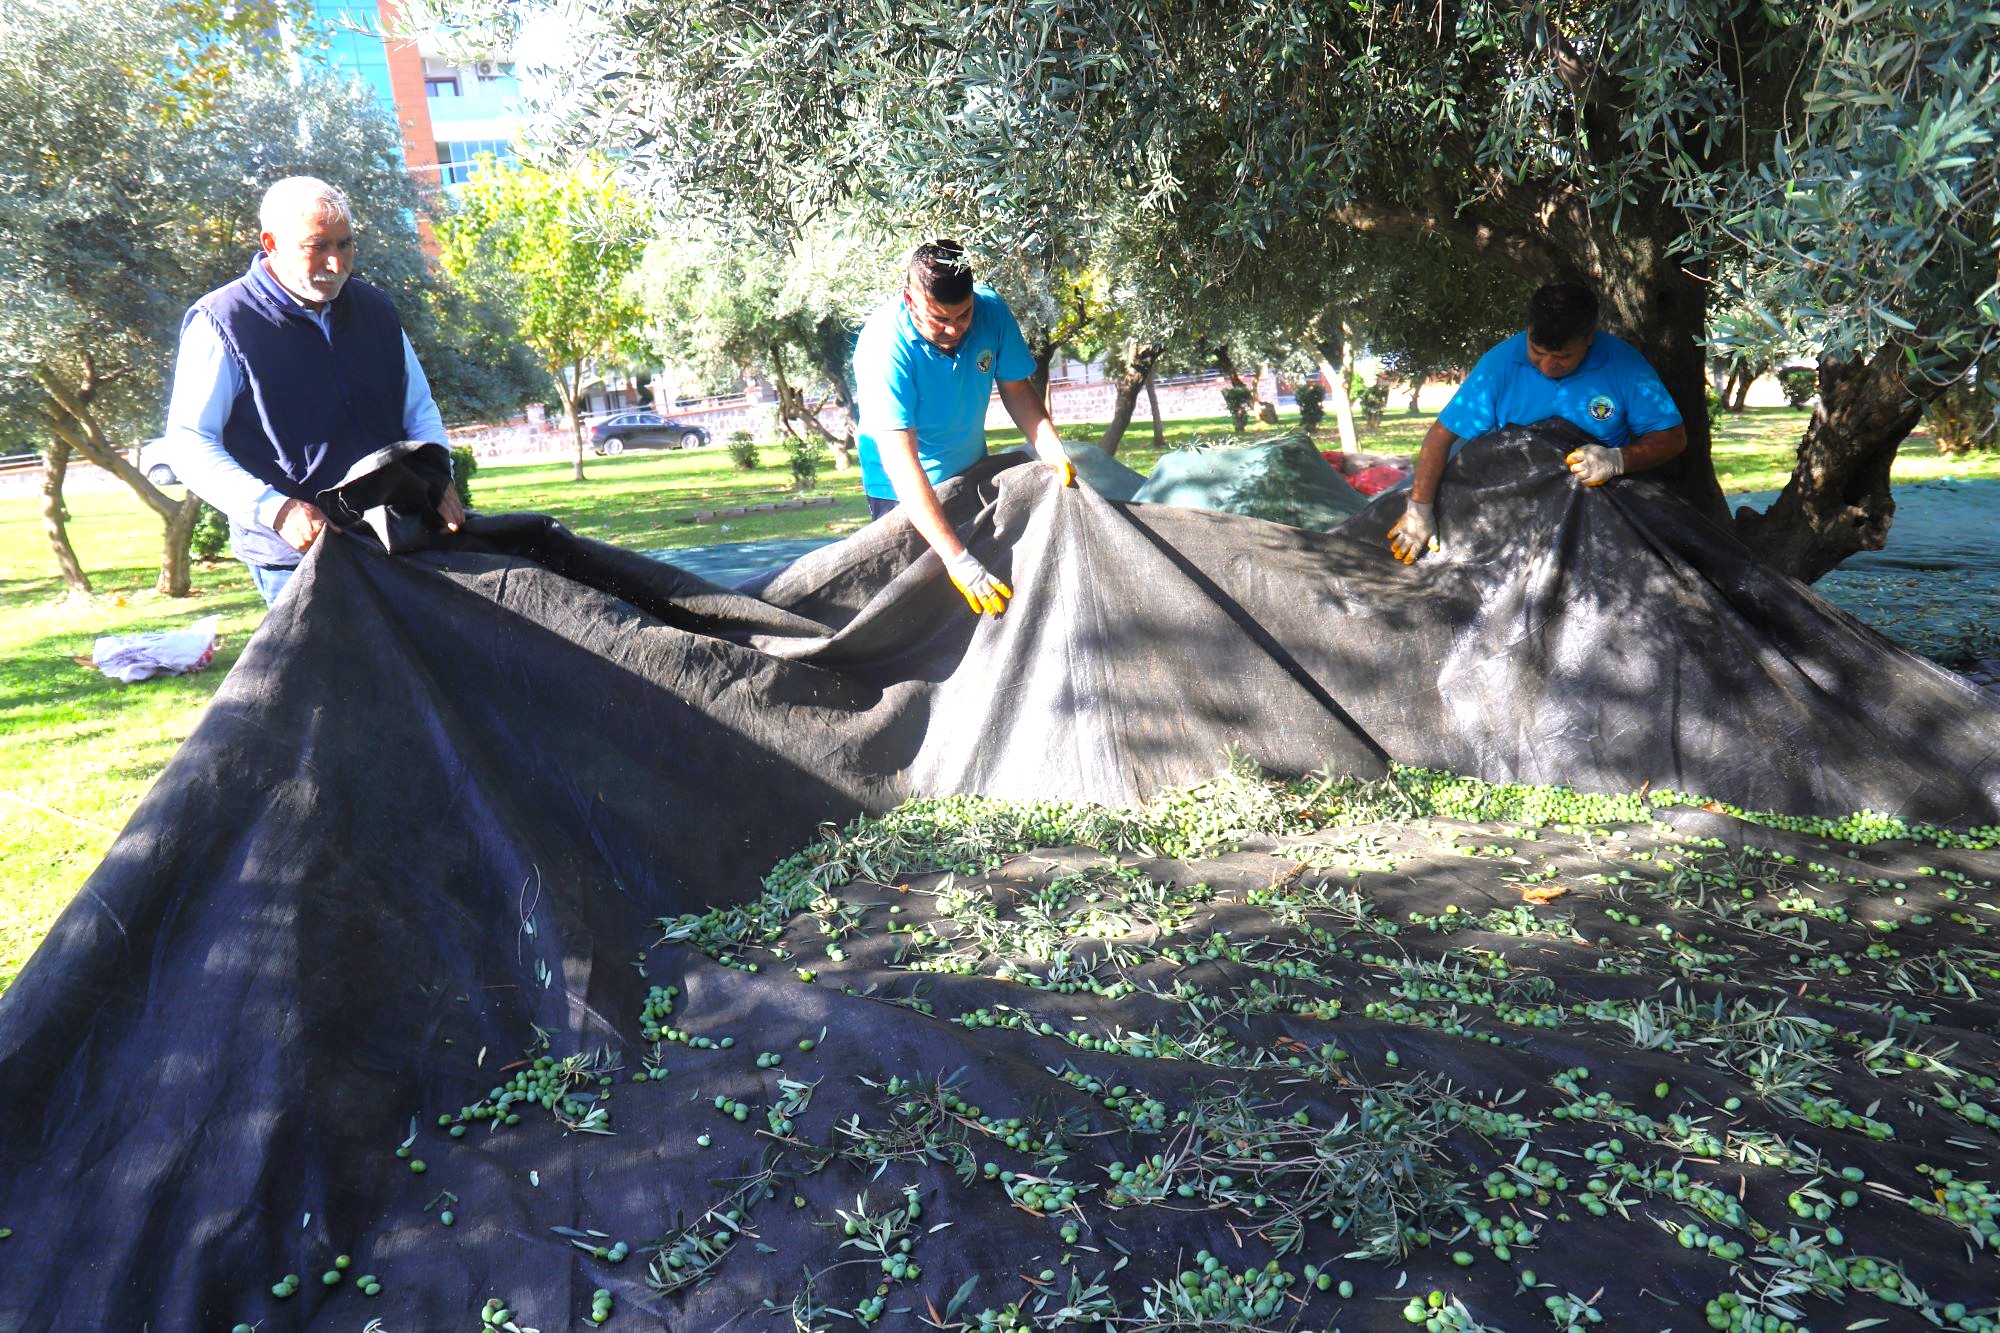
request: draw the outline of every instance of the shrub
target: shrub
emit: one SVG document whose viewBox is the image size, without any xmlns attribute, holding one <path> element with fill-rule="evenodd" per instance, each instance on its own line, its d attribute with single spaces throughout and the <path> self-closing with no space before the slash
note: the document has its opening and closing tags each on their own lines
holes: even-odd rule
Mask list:
<svg viewBox="0 0 2000 1333">
<path fill-rule="evenodd" d="M 1221 390 L 1225 407 L 1231 417 L 1235 431 L 1240 434 L 1246 429 L 1248 422 L 1248 408 L 1253 399 L 1253 391 L 1245 386 L 1232 384 Z"/>
<path fill-rule="evenodd" d="M 794 436 L 787 441 L 787 463 L 796 491 L 809 491 L 815 488 L 819 469 L 819 444 L 802 437 Z"/>
<path fill-rule="evenodd" d="M 1924 419 L 1941 454 L 1956 454 L 1993 449 L 2000 444 L 2000 399 L 1983 390 L 1969 374 L 1954 383 L 1924 408 Z M 2000 375 L 2000 364 L 1996 364 L 1985 373 Z"/>
<path fill-rule="evenodd" d="M 1781 369 L 1778 374 L 1780 386 L 1788 404 L 1795 409 L 1807 408 L 1817 395 L 1817 373 L 1813 369 L 1799 367 Z"/>
<path fill-rule="evenodd" d="M 478 469 L 478 464 L 470 446 L 459 445 L 450 447 L 452 463 L 453 486 L 463 507 L 469 511 L 472 507 L 470 481 Z"/>
<path fill-rule="evenodd" d="M 1355 398 L 1355 404 L 1367 428 L 1372 430 L 1380 427 L 1388 404 L 1389 390 L 1385 383 L 1378 382 L 1364 387 Z"/>
<path fill-rule="evenodd" d="M 1325 388 L 1317 382 L 1308 382 L 1299 385 L 1295 394 L 1301 428 L 1309 432 L 1317 429 L 1323 420 Z"/>
<path fill-rule="evenodd" d="M 736 430 L 729 436 L 728 454 L 734 466 L 739 470 L 752 471 L 757 468 L 759 460 L 756 442 L 752 433 L 746 430 Z"/>
<path fill-rule="evenodd" d="M 229 522 L 220 512 L 206 502 L 202 502 L 200 512 L 193 527 L 190 542 L 190 551 L 193 557 L 205 562 L 217 559 L 227 547 L 229 536 Z"/>
</svg>

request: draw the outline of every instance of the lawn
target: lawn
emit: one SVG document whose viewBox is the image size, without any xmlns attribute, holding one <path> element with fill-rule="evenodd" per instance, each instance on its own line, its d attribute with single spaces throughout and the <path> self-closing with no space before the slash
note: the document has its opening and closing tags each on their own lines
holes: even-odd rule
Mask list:
<svg viewBox="0 0 2000 1333">
<path fill-rule="evenodd" d="M 123 489 L 71 496 L 72 539 L 97 588 L 92 600 L 63 599 L 41 529 L 38 497 L 29 491 L 0 497 L 0 773 L 0 990 L 9 983 L 57 913 L 102 856 L 262 619 L 263 608 L 238 565 L 226 560 L 196 570 L 193 597 L 177 602 L 152 594 L 160 525 Z M 846 535 L 867 521 L 856 472 L 822 472 L 818 493 L 835 497 L 832 506 L 698 523 L 682 521 L 693 512 L 788 498 L 792 493 L 779 449 L 767 449 L 756 472 L 734 471 L 722 451 L 631 454 L 590 461 L 584 483 L 570 482 L 567 462 L 542 461 L 483 466 L 473 484 L 477 508 L 551 513 L 580 534 L 644 550 L 758 540 Z M 223 642 L 213 668 L 194 676 L 123 687 L 78 664 L 100 634 L 172 628 L 209 613 L 220 617 Z M 1787 476 L 1803 413 L 1768 408 L 1725 418 L 1717 428 L 1715 457 L 1726 491 L 1773 490 Z M 1896 468 L 1898 482 L 1942 476 L 2000 476 L 2000 455 L 1965 462 L 1941 459 L 1922 436 L 1912 438 Z M 1431 418 L 1393 410 L 1380 429 L 1364 435 L 1362 448 L 1392 454 L 1412 451 Z M 1167 448 L 1230 433 L 1226 417 L 1168 422 Z M 1120 460 L 1144 473 L 1158 459 L 1147 422 L 1130 432 Z M 1020 443 L 1017 431 L 994 433 L 996 448 Z M 1072 438 L 1094 439 L 1099 427 L 1066 429 Z"/>
</svg>

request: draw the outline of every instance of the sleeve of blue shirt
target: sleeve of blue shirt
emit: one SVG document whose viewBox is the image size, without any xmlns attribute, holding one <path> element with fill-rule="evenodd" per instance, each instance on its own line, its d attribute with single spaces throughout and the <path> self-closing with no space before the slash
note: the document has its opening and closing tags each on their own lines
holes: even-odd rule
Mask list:
<svg viewBox="0 0 2000 1333">
<path fill-rule="evenodd" d="M 883 335 L 879 328 L 870 327 L 857 345 L 854 361 L 857 406 L 862 431 L 877 437 L 892 431 L 910 430 L 915 426 L 918 404 L 915 377 L 900 339 Z"/>
<path fill-rule="evenodd" d="M 1633 437 L 1668 429 L 1683 423 L 1683 417 L 1660 378 L 1645 357 L 1635 349 L 1629 349 L 1629 356 L 1624 359 L 1626 383 L 1623 394 L 1628 429 Z"/>
<path fill-rule="evenodd" d="M 997 382 L 1011 382 L 1028 379 L 1035 371 L 1034 358 L 1027 345 L 1015 317 L 1003 299 L 996 296 L 993 303 L 996 309 L 1000 326 L 994 375 Z"/>
<path fill-rule="evenodd" d="M 448 448 L 449 444 L 445 428 L 424 372 L 408 337 L 405 333 L 403 338 L 406 384 L 403 418 L 404 439 L 435 442 Z"/>
<path fill-rule="evenodd" d="M 1477 438 L 1499 428 L 1499 403 L 1505 392 L 1506 354 L 1502 343 L 1482 356 L 1437 419 L 1439 423 L 1462 441 Z"/>
<path fill-rule="evenodd" d="M 164 435 L 166 459 L 176 475 L 190 490 L 243 527 L 271 526 L 286 497 L 237 463 L 222 445 L 222 430 L 244 385 L 242 371 L 224 345 L 218 329 L 205 313 L 198 313 L 188 320 L 179 345 Z"/>
</svg>

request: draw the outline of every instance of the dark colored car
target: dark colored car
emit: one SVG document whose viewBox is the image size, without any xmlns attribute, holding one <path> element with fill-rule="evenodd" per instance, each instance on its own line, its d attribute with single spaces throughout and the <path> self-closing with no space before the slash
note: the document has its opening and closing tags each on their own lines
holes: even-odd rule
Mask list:
<svg viewBox="0 0 2000 1333">
<path fill-rule="evenodd" d="M 649 411 L 632 411 L 615 415 L 596 425 L 591 432 L 592 446 L 598 455 L 616 455 L 628 448 L 649 447 L 692 449 L 709 445 L 710 438 L 706 428 L 681 423 Z"/>
</svg>

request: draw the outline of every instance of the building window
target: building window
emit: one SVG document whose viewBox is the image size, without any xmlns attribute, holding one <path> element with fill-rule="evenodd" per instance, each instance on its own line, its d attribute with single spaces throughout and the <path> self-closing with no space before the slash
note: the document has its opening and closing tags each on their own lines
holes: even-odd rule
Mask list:
<svg viewBox="0 0 2000 1333">
<path fill-rule="evenodd" d="M 515 156 L 511 142 L 503 140 L 468 141 L 440 142 L 436 145 L 440 169 L 440 179 L 444 185 L 460 185 L 466 183 L 476 172 L 479 164 L 476 160 L 481 154 L 491 154 L 502 166 L 514 163 Z"/>
<path fill-rule="evenodd" d="M 426 93 L 428 98 L 454 98 L 462 95 L 459 80 L 455 77 L 447 78 L 426 78 Z"/>
</svg>

